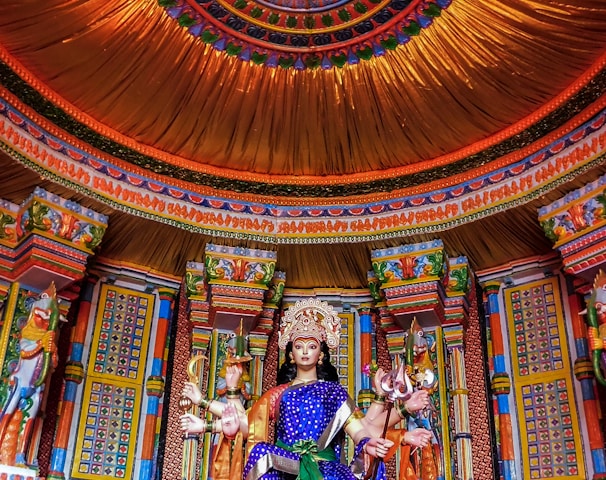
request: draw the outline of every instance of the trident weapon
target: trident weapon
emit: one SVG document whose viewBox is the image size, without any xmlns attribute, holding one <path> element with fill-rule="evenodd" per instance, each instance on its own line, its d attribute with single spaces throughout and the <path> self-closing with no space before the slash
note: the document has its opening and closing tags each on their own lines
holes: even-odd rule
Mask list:
<svg viewBox="0 0 606 480">
<path fill-rule="evenodd" d="M 413 391 L 413 387 L 409 378 L 405 370 L 405 364 L 401 363 L 400 368 L 392 370 L 381 379 L 381 387 L 387 395 L 387 400 L 384 407 L 387 412 L 381 438 L 385 439 L 389 425 L 389 420 L 392 408 L 396 400 L 407 400 L 411 395 Z M 368 473 L 363 480 L 375 480 L 381 460 L 375 456 Z"/>
</svg>

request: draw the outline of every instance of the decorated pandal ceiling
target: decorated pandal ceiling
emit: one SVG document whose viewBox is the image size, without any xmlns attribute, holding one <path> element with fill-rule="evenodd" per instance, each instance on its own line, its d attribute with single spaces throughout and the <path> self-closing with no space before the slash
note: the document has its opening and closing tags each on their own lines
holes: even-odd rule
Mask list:
<svg viewBox="0 0 606 480">
<path fill-rule="evenodd" d="M 201 260 L 206 242 L 276 250 L 289 287 L 365 287 L 372 249 L 441 238 L 449 255 L 466 255 L 475 271 L 535 255 L 550 255 L 553 246 L 539 225 L 537 209 L 606 174 L 603 155 L 606 126 L 606 3 L 586 0 L 563 3 L 526 0 L 157 0 L 6 2 L 0 3 L 0 198 L 20 204 L 37 185 L 110 217 L 99 256 L 181 276 L 188 260 Z"/>
</svg>

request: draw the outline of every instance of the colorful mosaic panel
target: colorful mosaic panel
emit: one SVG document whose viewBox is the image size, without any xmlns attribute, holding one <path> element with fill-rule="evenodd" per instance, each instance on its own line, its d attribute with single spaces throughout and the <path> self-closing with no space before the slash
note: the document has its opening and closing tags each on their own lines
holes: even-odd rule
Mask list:
<svg viewBox="0 0 606 480">
<path fill-rule="evenodd" d="M 523 458 L 523 479 L 585 479 L 585 469 L 577 410 L 574 395 L 574 385 L 562 304 L 557 277 L 503 290 L 508 320 L 517 416 L 520 433 L 521 451 Z"/>
<path fill-rule="evenodd" d="M 149 338 L 154 308 L 154 296 L 104 283 L 100 290 L 96 318 L 78 427 L 78 432 L 71 478 L 80 479 L 132 478 L 143 397 L 147 352 L 150 347 Z"/>
<path fill-rule="evenodd" d="M 91 381 L 87 383 L 84 398 L 88 400 L 83 408 L 79 425 L 78 445 L 71 478 L 95 479 L 104 478 L 131 478 L 131 471 L 133 464 L 133 453 L 135 449 L 139 411 L 137 407 L 141 401 L 141 388 L 137 386 L 119 384 L 102 381 Z"/>
<path fill-rule="evenodd" d="M 94 359 L 94 374 L 105 374 L 131 380 L 141 380 L 137 377 L 144 373 L 144 368 L 140 368 L 141 364 L 145 362 L 145 357 L 141 353 L 147 337 L 146 326 L 150 324 L 153 305 L 153 297 L 114 287 L 105 285 L 102 294 L 102 306 L 99 310 L 96 328 L 98 343 L 94 344 L 90 359 Z"/>
<path fill-rule="evenodd" d="M 558 307 L 555 303 L 554 287 L 553 283 L 545 283 L 512 290 L 508 292 L 511 309 L 515 339 L 514 345 L 518 361 L 514 365 L 518 375 L 524 376 L 563 369 L 562 349 L 560 337 L 565 338 L 565 332 L 560 332 L 558 321 Z"/>
<path fill-rule="evenodd" d="M 567 379 L 557 379 L 549 382 L 540 382 L 524 386 L 521 390 L 525 423 L 528 442 L 528 457 L 530 474 L 528 478 L 534 479 L 560 477 L 569 477 L 579 475 L 579 461 L 583 460 L 578 458 L 570 402 L 574 400 L 569 393 L 573 391 Z"/>
</svg>

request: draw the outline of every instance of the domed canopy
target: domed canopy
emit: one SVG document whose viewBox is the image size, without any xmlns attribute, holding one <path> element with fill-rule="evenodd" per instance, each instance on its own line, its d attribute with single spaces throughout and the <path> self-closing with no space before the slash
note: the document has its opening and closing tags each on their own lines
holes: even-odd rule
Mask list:
<svg viewBox="0 0 606 480">
<path fill-rule="evenodd" d="M 466 255 L 475 270 L 552 250 L 538 222 L 537 209 L 606 172 L 601 152 L 574 157 L 565 150 L 603 128 L 606 30 L 606 4 L 588 0 L 548 3 L 530 0 L 204 0 L 36 2 L 32 4 L 7 0 L 0 5 L 0 114 L 28 132 L 67 158 L 64 168 L 3 142 L 0 198 L 19 204 L 37 185 L 111 216 L 99 255 L 181 275 L 188 260 L 201 260 L 206 241 L 278 250 L 278 269 L 286 271 L 288 287 L 365 287 L 371 249 L 440 237 L 450 255 Z M 86 163 L 87 175 L 78 175 L 68 161 Z"/>
</svg>

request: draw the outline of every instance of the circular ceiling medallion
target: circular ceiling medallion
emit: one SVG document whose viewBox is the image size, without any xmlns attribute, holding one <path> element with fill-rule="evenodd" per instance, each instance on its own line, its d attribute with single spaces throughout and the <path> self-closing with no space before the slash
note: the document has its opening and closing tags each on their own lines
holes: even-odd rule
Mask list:
<svg viewBox="0 0 606 480">
<path fill-rule="evenodd" d="M 171 17 L 175 19 L 193 35 L 217 49 L 242 60 L 272 67 L 303 69 L 320 67 L 326 69 L 352 64 L 378 56 L 407 42 L 425 28 L 450 4 L 451 0 L 158 0 Z"/>
</svg>

